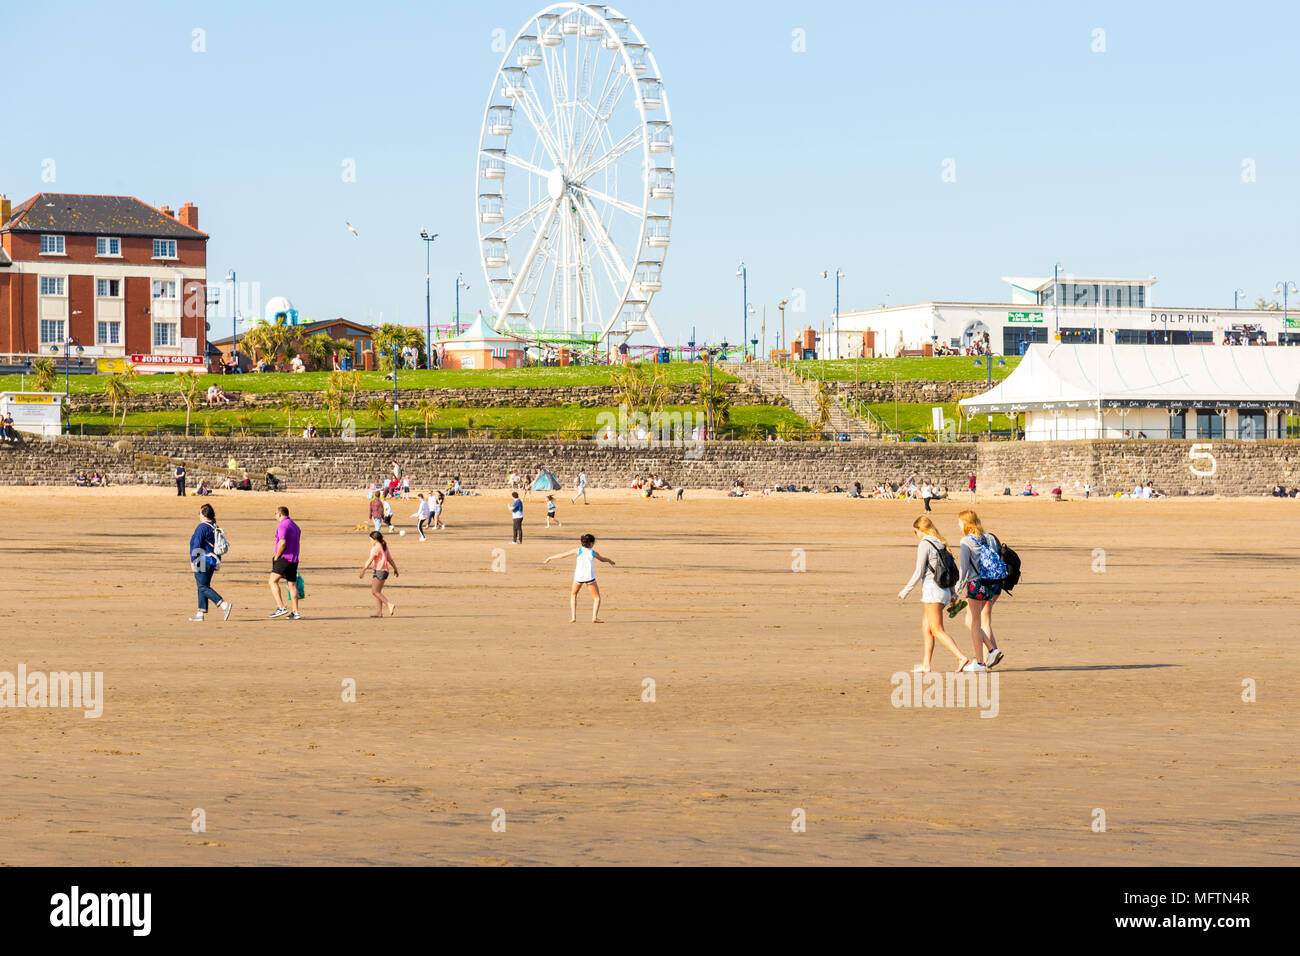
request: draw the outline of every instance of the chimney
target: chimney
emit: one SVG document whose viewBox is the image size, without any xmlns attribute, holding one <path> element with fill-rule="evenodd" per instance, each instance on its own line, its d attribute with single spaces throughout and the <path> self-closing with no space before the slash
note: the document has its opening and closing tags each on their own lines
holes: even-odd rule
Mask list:
<svg viewBox="0 0 1300 956">
<path fill-rule="evenodd" d="M 181 208 L 179 212 L 179 219 L 181 223 L 194 230 L 198 230 L 198 209 L 193 203 L 186 203 Z"/>
<path fill-rule="evenodd" d="M 165 215 L 171 218 L 175 218 L 175 213 L 171 210 L 169 206 L 165 205 L 161 207 L 161 212 Z"/>
<path fill-rule="evenodd" d="M 0 193 L 0 227 L 3 227 L 8 221 L 11 215 L 11 203 L 5 194 Z"/>
</svg>

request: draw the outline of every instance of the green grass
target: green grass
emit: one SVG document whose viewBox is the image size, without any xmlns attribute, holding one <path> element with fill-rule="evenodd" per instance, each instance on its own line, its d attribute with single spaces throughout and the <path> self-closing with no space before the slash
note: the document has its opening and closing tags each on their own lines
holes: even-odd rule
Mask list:
<svg viewBox="0 0 1300 956">
<path fill-rule="evenodd" d="M 806 360 L 792 363 L 795 372 L 806 379 L 824 379 L 838 381 L 893 381 L 896 375 L 899 380 L 963 381 L 985 381 L 989 372 L 982 359 L 980 367 L 975 366 L 973 357 L 945 356 L 931 358 L 882 358 L 854 360 Z M 994 356 L 993 380 L 998 381 L 1007 377 L 1019 363 L 1020 357 L 1003 357 Z M 1006 363 L 1003 367 L 997 364 L 1000 359 Z"/>
<path fill-rule="evenodd" d="M 561 406 L 537 408 L 441 408 L 429 420 L 430 429 L 467 428 L 488 429 L 579 430 L 595 432 L 602 412 L 617 414 L 617 408 Z M 196 412 L 191 418 L 191 432 L 202 435 L 205 420 L 224 432 L 228 427 L 240 425 L 240 419 L 247 415 L 253 427 L 262 428 L 273 425 L 288 431 L 288 415 L 281 409 L 261 409 L 247 412 L 226 410 Z M 765 405 L 742 405 L 731 408 L 731 427 L 776 429 L 780 425 L 800 426 L 804 421 L 788 408 Z M 127 430 L 160 426 L 179 429 L 185 425 L 185 411 L 127 413 Z M 315 422 L 319 431 L 326 430 L 328 417 L 324 410 L 299 410 L 293 416 L 293 435 L 299 435 L 308 422 Z M 74 435 L 79 425 L 116 426 L 117 420 L 104 413 L 86 413 L 73 415 L 72 428 Z M 353 418 L 358 429 L 375 428 L 375 416 L 363 408 L 344 415 Z M 414 426 L 423 430 L 424 418 L 413 410 L 399 411 L 398 423 L 402 427 Z M 664 411 L 702 413 L 702 409 L 690 406 L 667 406 Z M 385 428 L 392 428 L 391 412 L 384 419 Z"/>
<path fill-rule="evenodd" d="M 935 405 L 928 403 L 897 403 L 897 428 L 904 433 L 924 433 L 933 434 L 933 426 L 931 410 Z M 891 402 L 884 403 L 869 403 L 865 406 L 888 428 L 895 428 L 895 404 Z M 992 427 L 996 431 L 1006 431 L 1014 428 L 1013 420 L 1008 416 L 995 413 Z M 961 422 L 956 403 L 943 403 L 945 418 Z M 977 416 L 973 421 L 975 432 L 987 430 L 987 416 Z"/>
<path fill-rule="evenodd" d="M 549 387 L 609 385 L 613 383 L 613 369 L 609 366 L 572 366 L 493 370 L 432 370 L 402 371 L 398 373 L 398 387 L 403 389 L 430 388 Z M 270 393 L 304 391 L 322 391 L 327 387 L 328 372 L 246 374 L 234 376 L 202 375 L 199 380 L 203 390 L 215 383 L 232 392 Z M 703 381 L 707 374 L 704 362 L 670 363 L 656 366 L 668 385 L 695 384 Z M 179 391 L 179 379 L 174 374 L 137 375 L 129 379 L 130 388 L 137 392 Z M 80 394 L 103 393 L 108 377 L 101 375 L 72 375 L 69 380 L 70 392 Z M 369 391 L 392 391 L 393 383 L 380 372 L 362 372 L 362 389 Z M 21 375 L 0 376 L 0 391 L 20 390 Z M 714 381 L 735 382 L 738 378 L 714 367 Z M 64 379 L 60 373 L 54 390 L 63 391 Z M 32 376 L 27 375 L 26 388 L 33 389 Z"/>
</svg>

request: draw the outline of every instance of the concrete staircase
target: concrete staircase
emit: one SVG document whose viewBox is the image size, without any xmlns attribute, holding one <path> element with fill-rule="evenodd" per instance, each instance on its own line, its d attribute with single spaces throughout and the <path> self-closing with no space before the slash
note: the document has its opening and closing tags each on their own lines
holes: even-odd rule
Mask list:
<svg viewBox="0 0 1300 956">
<path fill-rule="evenodd" d="M 727 371 L 753 386 L 767 396 L 784 398 L 794 412 L 815 425 L 819 417 L 817 384 L 805 382 L 783 367 L 767 362 L 754 362 L 742 363 L 728 362 L 721 365 Z M 876 419 L 863 420 L 852 413 L 839 397 L 833 393 L 829 420 L 822 430 L 823 436 L 832 439 L 845 434 L 851 440 L 878 439 L 891 436 L 892 432 Z"/>
</svg>

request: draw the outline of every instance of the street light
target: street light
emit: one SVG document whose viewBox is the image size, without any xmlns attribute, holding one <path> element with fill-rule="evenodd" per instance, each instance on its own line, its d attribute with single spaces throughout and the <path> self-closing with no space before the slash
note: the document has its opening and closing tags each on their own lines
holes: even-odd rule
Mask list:
<svg viewBox="0 0 1300 956">
<path fill-rule="evenodd" d="M 426 246 L 426 367 L 431 369 L 431 292 L 430 255 L 432 243 L 438 238 L 438 234 L 430 235 L 426 229 L 422 229 L 420 235 Z"/>
<path fill-rule="evenodd" d="M 840 301 L 840 289 L 839 291 L 840 280 L 846 277 L 842 271 L 837 268 L 835 275 L 835 332 L 836 358 L 839 358 L 839 323 Z M 822 278 L 829 278 L 829 271 L 823 271 Z M 821 357 L 824 359 L 828 356 L 824 355 Z"/>
<path fill-rule="evenodd" d="M 460 291 L 463 289 L 467 291 L 470 289 L 470 285 L 463 280 L 463 273 L 458 273 L 456 281 L 456 300 L 455 329 L 455 334 L 459 336 L 459 313 Z"/>
<path fill-rule="evenodd" d="M 789 303 L 789 299 L 783 299 L 778 303 L 778 308 L 781 314 L 781 338 L 778 343 L 778 350 L 787 347 L 789 343 L 786 339 L 785 310 Z"/>
<path fill-rule="evenodd" d="M 398 371 L 399 351 L 397 343 L 395 341 L 391 347 L 393 370 L 393 382 L 394 386 L 393 409 L 394 424 L 393 429 L 393 437 L 398 438 L 398 429 L 397 414 L 399 409 L 398 398 Z"/>
<path fill-rule="evenodd" d="M 986 356 L 987 372 L 987 391 L 991 391 L 992 384 L 993 357 L 991 352 Z M 992 421 L 992 413 L 988 417 L 988 440 L 991 441 Z M 978 358 L 973 360 L 974 367 L 979 367 L 984 363 Z M 1005 359 L 998 359 L 997 365 L 1005 367 Z"/>
<path fill-rule="evenodd" d="M 1284 323 L 1283 328 L 1284 332 L 1289 326 L 1288 301 L 1288 292 L 1297 294 L 1298 290 L 1295 281 L 1283 280 L 1275 287 L 1273 291 L 1275 295 L 1281 293 L 1283 300 Z"/>
<path fill-rule="evenodd" d="M 742 278 L 742 354 L 748 347 L 744 344 L 748 338 L 747 327 L 747 320 L 752 308 L 749 304 L 747 293 L 747 269 L 742 259 L 736 272 L 736 276 Z M 742 355 L 742 364 L 746 358 Z"/>
<path fill-rule="evenodd" d="M 237 332 L 237 307 L 238 301 L 236 279 L 236 273 L 233 268 L 227 272 L 226 280 L 232 284 L 232 293 L 230 305 L 232 316 L 232 338 L 230 352 L 230 359 L 232 364 L 236 364 Z"/>
<path fill-rule="evenodd" d="M 1058 261 L 1054 266 L 1053 275 L 1053 294 L 1055 335 L 1059 337 L 1059 319 L 1060 301 L 1059 278 L 1059 272 L 1062 266 Z"/>
<path fill-rule="evenodd" d="M 1235 289 L 1234 292 L 1234 310 L 1238 308 L 1238 301 L 1239 297 L 1244 297 L 1246 293 L 1243 289 Z"/>
</svg>

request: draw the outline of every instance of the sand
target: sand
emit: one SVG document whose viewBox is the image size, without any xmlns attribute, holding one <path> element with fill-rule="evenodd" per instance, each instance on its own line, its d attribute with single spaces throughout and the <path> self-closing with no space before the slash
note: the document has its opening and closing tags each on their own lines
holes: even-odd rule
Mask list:
<svg viewBox="0 0 1300 956">
<path fill-rule="evenodd" d="M 1293 605 L 1300 503 L 1274 500 L 980 501 L 986 524 L 1024 555 L 1024 582 L 997 607 L 996 630 L 1008 659 L 998 671 L 998 716 L 984 719 L 977 707 L 894 708 L 890 678 L 919 661 L 919 600 L 895 597 L 913 567 L 915 505 L 805 494 L 738 500 L 692 494 L 681 504 L 595 490 L 587 507 L 558 499 L 563 528 L 544 530 L 544 500 L 528 501 L 524 544 L 512 547 L 506 492 L 448 500 L 445 532 L 391 538 L 402 575 L 389 585 L 398 616 L 372 621 L 364 563 L 366 502 L 360 493 L 223 494 L 210 499 L 234 545 L 214 585 L 237 605 L 232 621 L 186 622 L 195 605 L 186 547 L 200 501 L 158 489 L 0 489 L 0 669 L 103 671 L 107 691 L 100 719 L 67 709 L 0 709 L 0 864 L 1296 864 L 1298 663 Z M 304 621 L 267 620 L 273 507 L 286 502 L 303 527 Z M 593 627 L 584 595 L 576 626 L 566 620 L 572 561 L 541 565 L 589 529 L 618 567 L 599 566 L 606 624 Z M 935 517 L 947 535 L 962 504 L 940 502 Z M 971 641 L 960 620 L 948 627 L 964 649 Z M 1242 701 L 1244 679 L 1257 681 L 1256 702 Z M 347 679 L 356 681 L 356 703 L 341 700 Z M 642 701 L 644 679 L 655 681 L 655 702 Z M 807 572 L 791 572 L 802 548 Z M 807 832 L 791 829 L 801 808 Z"/>
</svg>

